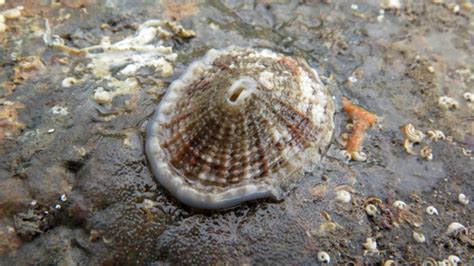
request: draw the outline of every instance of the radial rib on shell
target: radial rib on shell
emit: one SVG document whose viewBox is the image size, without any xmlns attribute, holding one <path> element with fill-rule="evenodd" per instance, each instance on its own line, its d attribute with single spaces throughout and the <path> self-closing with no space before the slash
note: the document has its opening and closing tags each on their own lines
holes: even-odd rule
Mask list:
<svg viewBox="0 0 474 266">
<path fill-rule="evenodd" d="M 191 64 L 181 77 L 172 83 L 159 105 L 147 128 L 146 152 L 153 173 L 160 184 L 182 203 L 196 208 L 207 209 L 229 208 L 245 201 L 268 197 L 278 199 L 282 197 L 284 189 L 303 174 L 303 170 L 316 165 L 330 140 L 334 126 L 333 122 L 334 104 L 318 75 L 304 60 L 291 58 L 271 51 L 246 48 L 231 47 L 223 50 L 212 49 L 201 59 Z"/>
</svg>

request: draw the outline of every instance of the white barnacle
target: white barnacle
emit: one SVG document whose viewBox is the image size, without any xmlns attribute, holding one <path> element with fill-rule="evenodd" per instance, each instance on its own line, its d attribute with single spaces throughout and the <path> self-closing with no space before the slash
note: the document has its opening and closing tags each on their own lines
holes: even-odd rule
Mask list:
<svg viewBox="0 0 474 266">
<path fill-rule="evenodd" d="M 452 222 L 448 227 L 446 233 L 449 235 L 453 235 L 457 233 L 461 230 L 465 229 L 465 226 L 457 222 Z"/>
<path fill-rule="evenodd" d="M 430 215 L 439 215 L 438 210 L 433 206 L 429 206 L 426 208 L 426 212 Z"/>
<path fill-rule="evenodd" d="M 112 102 L 113 98 L 113 93 L 106 91 L 103 87 L 99 87 L 95 90 L 93 98 L 96 102 L 100 104 L 109 104 Z"/>
<path fill-rule="evenodd" d="M 392 206 L 401 210 L 405 209 L 407 206 L 407 204 L 405 202 L 398 200 L 394 202 Z"/>
<path fill-rule="evenodd" d="M 459 106 L 458 102 L 454 99 L 450 97 L 446 96 L 440 96 L 439 100 L 438 101 L 438 105 L 447 110 L 452 109 L 458 109 L 459 107 Z"/>
<path fill-rule="evenodd" d="M 469 102 L 473 102 L 474 100 L 474 93 L 466 92 L 463 96 L 465 100 Z"/>
<path fill-rule="evenodd" d="M 340 190 L 336 192 L 336 198 L 335 196 L 336 201 L 344 203 L 347 203 L 351 201 L 351 195 L 348 191 L 344 190 Z"/>
<path fill-rule="evenodd" d="M 77 80 L 75 78 L 71 77 L 68 77 L 64 79 L 61 84 L 63 88 L 64 87 L 67 88 L 71 87 L 77 83 Z"/>
<path fill-rule="evenodd" d="M 377 208 L 376 206 L 372 204 L 368 204 L 365 208 L 366 213 L 370 216 L 375 216 L 377 213 Z"/>
<path fill-rule="evenodd" d="M 363 243 L 363 247 L 368 251 L 374 252 L 377 251 L 377 245 L 376 240 L 375 240 L 372 238 L 367 238 L 365 243 Z"/>
<path fill-rule="evenodd" d="M 324 263 L 330 263 L 330 256 L 327 252 L 323 251 L 319 251 L 317 255 L 318 259 L 319 262 Z"/>
<path fill-rule="evenodd" d="M 416 242 L 421 243 L 425 242 L 426 240 L 426 239 L 424 235 L 424 234 L 414 231 L 413 232 L 413 237 Z"/>
<path fill-rule="evenodd" d="M 461 193 L 458 196 L 458 201 L 462 204 L 464 205 L 468 205 L 469 204 L 469 200 L 467 196 L 465 194 Z"/>
</svg>

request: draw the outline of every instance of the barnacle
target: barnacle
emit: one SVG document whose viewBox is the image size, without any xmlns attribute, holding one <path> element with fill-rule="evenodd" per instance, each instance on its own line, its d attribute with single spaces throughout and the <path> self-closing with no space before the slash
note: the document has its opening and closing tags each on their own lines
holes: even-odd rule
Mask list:
<svg viewBox="0 0 474 266">
<path fill-rule="evenodd" d="M 346 144 L 345 149 L 348 155 L 350 155 L 353 160 L 363 161 L 367 159 L 367 157 L 364 153 L 360 151 L 365 136 L 365 132 L 376 123 L 377 119 L 376 115 L 366 110 L 361 107 L 354 104 L 347 98 L 343 97 L 342 102 L 344 110 L 352 121 L 353 125 L 352 131 Z"/>
<path fill-rule="evenodd" d="M 462 204 L 464 205 L 468 205 L 469 204 L 469 200 L 467 196 L 465 194 L 461 193 L 458 196 L 458 201 Z"/>
<path fill-rule="evenodd" d="M 351 195 L 348 191 L 344 190 L 340 190 L 336 192 L 336 198 L 335 196 L 336 201 L 342 202 L 343 203 L 347 203 L 351 201 Z"/>
<path fill-rule="evenodd" d="M 459 107 L 459 105 L 457 101 L 450 97 L 446 96 L 441 96 L 439 99 L 438 104 L 443 108 L 448 110 L 451 109 L 458 109 Z"/>
<path fill-rule="evenodd" d="M 376 206 L 372 204 L 368 204 L 365 208 L 366 213 L 370 216 L 375 216 L 377 212 L 377 208 Z"/>
<path fill-rule="evenodd" d="M 474 100 L 474 93 L 465 92 L 467 93 L 463 93 L 465 94 L 463 95 L 466 101 L 467 100 L 469 102 L 473 102 Z"/>
<path fill-rule="evenodd" d="M 192 64 L 182 76 L 171 84 L 148 125 L 146 153 L 154 175 L 164 187 L 183 203 L 197 208 L 214 209 L 231 207 L 242 202 L 264 197 L 282 198 L 282 193 L 288 185 L 292 184 L 305 168 L 314 167 L 332 136 L 334 106 L 316 71 L 310 68 L 304 60 L 291 58 L 271 51 L 246 48 L 231 47 L 223 50 L 210 50 L 204 58 Z"/>
<path fill-rule="evenodd" d="M 407 206 L 407 204 L 405 202 L 398 200 L 393 203 L 393 207 L 397 208 L 401 210 L 405 209 Z"/>
<path fill-rule="evenodd" d="M 416 242 L 421 243 L 425 242 L 426 240 L 426 239 L 424 235 L 424 234 L 414 231 L 413 232 L 413 237 Z"/>
</svg>

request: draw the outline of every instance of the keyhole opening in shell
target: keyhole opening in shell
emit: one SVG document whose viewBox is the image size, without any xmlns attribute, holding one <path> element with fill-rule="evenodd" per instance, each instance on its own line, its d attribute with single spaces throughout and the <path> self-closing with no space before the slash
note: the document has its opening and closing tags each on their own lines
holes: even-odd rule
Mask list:
<svg viewBox="0 0 474 266">
<path fill-rule="evenodd" d="M 241 86 L 234 90 L 234 91 L 229 98 L 229 101 L 234 102 L 236 101 L 245 89 L 243 86 Z"/>
<path fill-rule="evenodd" d="M 241 78 L 235 81 L 228 90 L 226 97 L 227 97 L 228 103 L 232 104 L 233 105 L 238 103 L 241 102 L 248 97 L 253 93 L 256 91 L 257 84 L 255 80 L 253 78 L 247 77 L 241 77 Z"/>
</svg>

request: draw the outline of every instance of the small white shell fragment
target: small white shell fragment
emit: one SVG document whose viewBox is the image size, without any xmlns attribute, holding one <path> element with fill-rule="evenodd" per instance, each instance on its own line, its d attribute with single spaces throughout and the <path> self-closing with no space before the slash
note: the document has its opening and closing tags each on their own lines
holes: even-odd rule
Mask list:
<svg viewBox="0 0 474 266">
<path fill-rule="evenodd" d="M 422 243 L 426 241 L 426 239 L 424 235 L 424 234 L 414 231 L 413 232 L 413 238 L 414 238 L 416 242 L 421 243 Z"/>
<path fill-rule="evenodd" d="M 451 266 L 449 260 L 447 259 L 445 259 L 441 261 L 438 261 L 438 266 Z"/>
<path fill-rule="evenodd" d="M 67 115 L 68 113 L 67 107 L 58 106 L 54 106 L 49 110 L 52 114 L 57 115 Z"/>
<path fill-rule="evenodd" d="M 354 152 L 352 158 L 353 159 L 356 161 L 365 161 L 367 160 L 367 156 L 364 152 L 358 151 L 359 152 Z"/>
<path fill-rule="evenodd" d="M 451 235 L 456 233 L 461 230 L 465 228 L 465 226 L 457 222 L 454 222 L 450 224 L 447 229 L 446 233 L 449 235 Z"/>
<path fill-rule="evenodd" d="M 21 15 L 21 10 L 23 10 L 23 6 L 19 6 L 5 11 L 2 13 L 5 18 L 10 19 L 16 19 L 20 17 Z"/>
<path fill-rule="evenodd" d="M 449 255 L 448 259 L 449 263 L 449 265 L 450 265 L 454 266 L 459 264 L 460 262 L 461 264 L 461 260 L 458 256 L 454 255 Z"/>
<path fill-rule="evenodd" d="M 107 91 L 102 87 L 98 87 L 94 94 L 94 99 L 97 103 L 102 104 L 110 104 L 112 101 L 113 97 L 112 93 L 111 93 Z"/>
<path fill-rule="evenodd" d="M 61 84 L 62 84 L 63 87 L 67 88 L 71 87 L 77 83 L 77 80 L 75 78 L 71 77 L 68 77 L 64 79 Z"/>
<path fill-rule="evenodd" d="M 441 96 L 439 99 L 438 104 L 445 109 L 458 109 L 459 107 L 459 105 L 457 101 L 450 97 L 446 96 Z"/>
<path fill-rule="evenodd" d="M 358 10 L 358 5 L 356 4 L 351 4 L 351 9 L 354 10 Z"/>
<path fill-rule="evenodd" d="M 401 8 L 401 1 L 399 0 L 384 0 L 381 5 L 384 9 L 389 9 L 400 10 Z"/>
<path fill-rule="evenodd" d="M 61 205 L 57 204 L 56 206 L 55 204 L 55 209 L 60 210 L 61 209 Z"/>
<path fill-rule="evenodd" d="M 7 29 L 7 27 L 5 23 L 1 22 L 0 23 L 0 33 L 2 33 L 6 31 Z"/>
<path fill-rule="evenodd" d="M 365 208 L 366 213 L 370 216 L 375 216 L 377 212 L 377 208 L 376 206 L 372 204 L 368 204 Z"/>
<path fill-rule="evenodd" d="M 63 202 L 67 201 L 67 197 L 66 194 L 62 194 L 60 198 L 61 201 Z"/>
<path fill-rule="evenodd" d="M 318 261 L 324 263 L 330 263 L 330 257 L 328 253 L 324 251 L 320 251 L 319 253 L 318 251 L 317 258 L 318 256 Z"/>
<path fill-rule="evenodd" d="M 376 251 L 377 249 L 377 244 L 375 240 L 371 238 L 367 238 L 365 243 L 363 243 L 363 246 L 366 250 L 371 251 Z"/>
<path fill-rule="evenodd" d="M 469 200 L 467 196 L 465 194 L 461 193 L 458 196 L 458 201 L 462 204 L 464 205 L 468 205 L 469 204 Z"/>
<path fill-rule="evenodd" d="M 452 11 L 457 14 L 460 10 L 460 5 L 456 5 L 458 4 L 454 5 L 452 8 Z"/>
<path fill-rule="evenodd" d="M 474 93 L 465 92 L 467 93 L 463 93 L 465 94 L 463 95 L 466 101 L 467 100 L 469 102 L 473 102 L 474 100 Z"/>
<path fill-rule="evenodd" d="M 347 203 L 351 201 L 351 195 L 348 191 L 342 190 L 336 192 L 336 196 L 335 199 L 340 202 Z"/>
<path fill-rule="evenodd" d="M 430 215 L 439 215 L 438 211 L 437 210 L 434 206 L 429 206 L 426 208 L 426 212 Z"/>
<path fill-rule="evenodd" d="M 449 257 L 448 255 L 448 260 L 450 264 L 450 265 L 454 266 L 459 264 L 461 261 L 461 260 L 458 256 L 454 255 L 450 255 Z"/>
<path fill-rule="evenodd" d="M 394 260 L 393 260 L 389 259 L 391 260 L 386 260 L 383 264 L 383 266 L 395 266 L 397 265 Z"/>
<path fill-rule="evenodd" d="M 55 129 L 51 128 L 53 129 L 50 129 L 46 132 L 51 133 L 55 132 Z"/>
<path fill-rule="evenodd" d="M 401 210 L 406 208 L 407 206 L 407 204 L 405 202 L 398 200 L 393 203 L 393 207 L 397 208 Z"/>
</svg>

